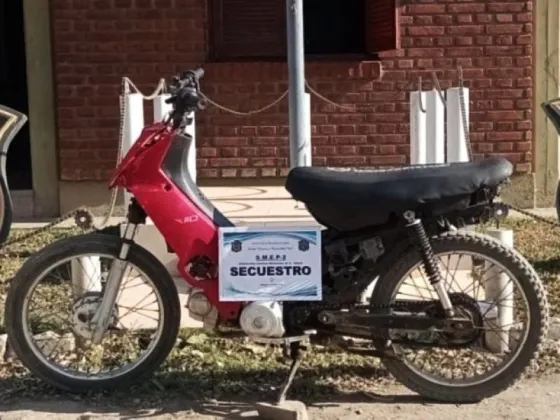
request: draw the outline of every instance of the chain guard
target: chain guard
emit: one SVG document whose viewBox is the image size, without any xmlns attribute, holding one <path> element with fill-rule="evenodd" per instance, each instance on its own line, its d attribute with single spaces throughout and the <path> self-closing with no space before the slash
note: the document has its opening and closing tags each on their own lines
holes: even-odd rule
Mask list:
<svg viewBox="0 0 560 420">
<path fill-rule="evenodd" d="M 289 312 L 289 321 L 291 327 L 300 328 L 315 328 L 319 330 L 325 330 L 325 326 L 317 319 L 319 314 L 324 311 L 361 310 L 371 310 L 375 311 L 382 310 L 402 311 L 404 310 L 416 314 L 427 311 L 429 309 L 434 308 L 443 319 L 444 313 L 439 300 L 413 300 L 407 301 L 403 300 L 388 304 L 352 304 L 354 305 L 313 303 L 306 305 L 298 305 L 292 308 Z M 409 347 L 418 348 L 432 348 L 436 347 L 449 349 L 469 347 L 478 340 L 482 334 L 482 330 L 465 342 L 459 343 L 454 343 L 448 340 L 445 342 L 427 343 L 405 338 L 390 338 L 388 329 L 379 329 L 380 335 L 368 336 L 363 336 L 360 338 L 372 339 L 376 341 L 381 340 L 389 340 L 393 344 L 405 345 Z M 477 310 L 476 319 L 472 320 L 476 327 L 482 327 L 482 318 L 476 302 L 471 298 L 462 294 L 451 294 L 450 299 L 453 305 L 462 309 L 463 305 Z M 442 335 L 447 333 L 439 331 L 435 334 Z M 339 333 L 335 330 L 327 332 L 331 333 Z M 350 334 L 340 333 L 342 335 L 352 335 Z M 305 319 L 300 318 L 304 315 Z"/>
</svg>

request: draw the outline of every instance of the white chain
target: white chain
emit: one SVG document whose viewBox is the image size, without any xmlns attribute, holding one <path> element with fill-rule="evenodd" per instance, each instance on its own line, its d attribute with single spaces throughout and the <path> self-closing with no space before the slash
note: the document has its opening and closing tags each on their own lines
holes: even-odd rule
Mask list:
<svg viewBox="0 0 560 420">
<path fill-rule="evenodd" d="M 321 94 L 311 86 L 307 80 L 305 83 L 308 90 L 317 97 L 327 103 L 332 105 L 337 108 L 342 109 L 354 111 L 360 111 L 364 112 L 371 111 L 373 107 L 369 106 L 359 107 L 355 105 L 345 105 L 339 104 Z M 414 83 L 414 81 L 410 81 L 402 90 L 405 90 L 411 87 Z M 396 92 L 395 97 L 400 93 L 401 92 Z"/>
<path fill-rule="evenodd" d="M 217 108 L 235 115 L 242 116 L 248 116 L 260 113 L 265 111 L 277 105 L 288 95 L 289 91 L 287 90 L 278 97 L 278 98 L 271 103 L 263 107 L 254 110 L 242 112 L 243 111 L 234 110 L 218 103 L 209 98 L 208 96 L 201 92 L 200 93 L 201 97 L 206 101 Z"/>
<path fill-rule="evenodd" d="M 348 105 L 342 105 L 335 102 L 329 99 L 318 92 L 313 88 L 311 86 L 307 80 L 306 79 L 305 84 L 309 91 L 320 99 L 340 109 L 343 109 L 355 111 L 356 110 L 356 106 Z"/>
<path fill-rule="evenodd" d="M 244 112 L 242 111 L 232 109 L 221 104 L 211 99 L 205 94 L 201 92 L 201 97 L 207 102 L 217 108 L 235 115 L 242 116 L 248 116 L 260 113 L 266 111 L 280 103 L 288 94 L 289 90 L 284 91 L 278 98 L 269 104 L 260 108 L 253 110 Z M 306 79 L 305 84 L 308 90 L 314 95 L 325 102 L 332 105 L 337 108 L 354 111 L 358 111 L 362 109 L 354 105 L 345 105 L 339 104 L 321 94 L 311 86 Z M 410 87 L 414 82 L 410 82 L 404 89 Z M 362 110 L 371 110 L 371 107 L 366 107 Z"/>
<path fill-rule="evenodd" d="M 121 93 L 119 99 L 120 117 L 119 132 L 119 136 L 115 169 L 120 164 L 123 158 L 123 152 L 125 129 L 124 130 L 125 121 L 125 117 L 127 110 L 127 106 L 126 95 L 130 93 L 129 85 L 131 85 L 140 93 L 138 90 L 128 78 L 123 77 L 121 84 Z M 111 193 L 111 198 L 109 204 L 109 208 L 101 223 L 99 225 L 93 222 L 93 225 L 96 230 L 100 230 L 108 225 L 114 213 L 118 196 L 119 188 L 114 186 Z"/>
<path fill-rule="evenodd" d="M 160 79 L 158 85 L 154 91 L 151 95 L 144 95 L 132 81 L 127 77 L 123 77 L 123 88 L 124 94 L 130 94 L 130 87 L 136 92 L 134 93 L 138 93 L 146 100 L 153 100 L 162 93 L 166 93 L 167 87 L 165 79 Z"/>
</svg>

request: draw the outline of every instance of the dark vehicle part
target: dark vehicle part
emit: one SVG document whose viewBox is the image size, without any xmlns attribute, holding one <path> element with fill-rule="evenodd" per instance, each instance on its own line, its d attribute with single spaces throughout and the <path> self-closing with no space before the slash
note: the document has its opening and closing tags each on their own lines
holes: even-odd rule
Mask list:
<svg viewBox="0 0 560 420">
<path fill-rule="evenodd" d="M 0 105 L 0 245 L 4 243 L 8 238 L 13 220 L 13 203 L 10 195 L 6 172 L 7 154 L 12 141 L 27 121 L 27 116 L 6 106 Z"/>
</svg>

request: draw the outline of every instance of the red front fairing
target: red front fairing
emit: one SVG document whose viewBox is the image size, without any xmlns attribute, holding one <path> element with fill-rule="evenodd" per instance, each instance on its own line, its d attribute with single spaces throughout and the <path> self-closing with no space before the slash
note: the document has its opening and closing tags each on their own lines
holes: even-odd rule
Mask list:
<svg viewBox="0 0 560 420">
<path fill-rule="evenodd" d="M 218 278 L 198 281 L 185 270 L 187 263 L 197 256 L 207 256 L 217 267 L 218 263 L 218 225 L 182 191 L 162 168 L 162 163 L 166 158 L 175 134 L 162 123 L 158 123 L 145 127 L 137 141 L 122 160 L 110 182 L 110 187 L 120 186 L 132 193 L 138 203 L 148 215 L 178 257 L 178 269 L 183 278 L 192 286 L 204 291 L 223 319 L 237 319 L 242 304 L 235 302 L 219 302 Z"/>
</svg>

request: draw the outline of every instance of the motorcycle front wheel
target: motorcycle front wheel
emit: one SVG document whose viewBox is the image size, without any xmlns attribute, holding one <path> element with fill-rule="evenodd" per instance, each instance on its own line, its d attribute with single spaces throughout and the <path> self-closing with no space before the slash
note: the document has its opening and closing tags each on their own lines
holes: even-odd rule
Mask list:
<svg viewBox="0 0 560 420">
<path fill-rule="evenodd" d="M 86 234 L 57 241 L 40 250 L 25 262 L 11 283 L 6 302 L 5 315 L 6 327 L 11 347 L 24 366 L 41 379 L 55 387 L 70 392 L 81 392 L 126 386 L 153 373 L 167 357 L 175 343 L 180 323 L 180 306 L 176 287 L 168 272 L 156 257 L 140 246 L 134 244 L 130 249 L 127 266 L 107 331 L 100 344 L 91 343 L 92 319 L 102 299 L 110 264 L 118 258 L 122 240 L 117 236 L 101 234 Z"/>
<path fill-rule="evenodd" d="M 485 235 L 458 232 L 431 238 L 432 247 L 446 287 L 457 314 L 469 317 L 473 322 L 472 331 L 459 331 L 455 333 L 432 331 L 406 331 L 388 330 L 383 333 L 387 341 L 382 341 L 384 346 L 399 338 L 402 342 L 391 346 L 400 359 L 385 359 L 384 364 L 395 379 L 410 389 L 427 398 L 439 401 L 461 403 L 477 402 L 499 393 L 514 384 L 538 356 L 542 342 L 547 334 L 549 310 L 544 288 L 537 274 L 527 260 L 516 251 Z M 373 311 L 380 313 L 390 313 L 388 306 L 408 301 L 427 302 L 423 315 L 444 317 L 435 288 L 427 280 L 420 255 L 416 250 L 410 250 L 377 281 L 370 303 Z"/>
</svg>

